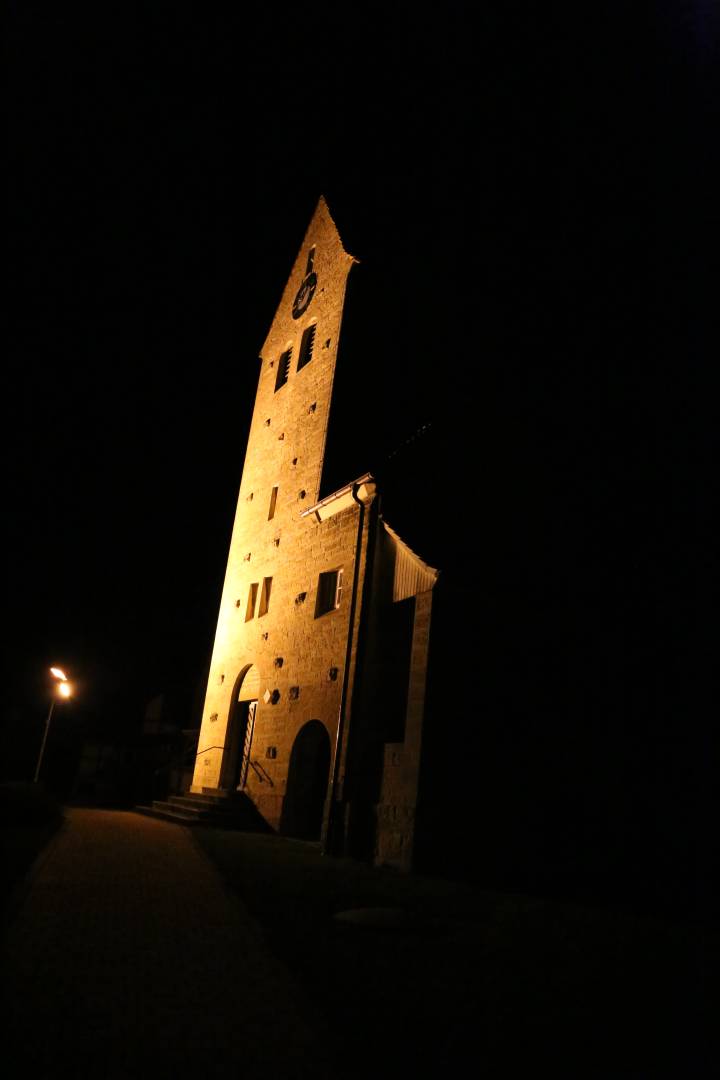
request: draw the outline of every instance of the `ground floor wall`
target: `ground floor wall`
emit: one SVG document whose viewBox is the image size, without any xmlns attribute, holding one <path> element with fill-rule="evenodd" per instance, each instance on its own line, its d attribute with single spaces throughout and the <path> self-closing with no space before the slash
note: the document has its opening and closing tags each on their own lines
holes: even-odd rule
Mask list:
<svg viewBox="0 0 720 1080">
<path fill-rule="evenodd" d="M 403 742 L 385 743 L 380 794 L 375 810 L 376 825 L 375 862 L 379 865 L 387 865 L 406 871 L 412 869 L 414 852 L 417 804 L 419 784 L 429 651 L 432 591 L 428 590 L 415 597 L 415 606 L 408 680 L 407 702 Z"/>
<path fill-rule="evenodd" d="M 201 745 L 191 791 L 243 789 L 272 828 L 295 836 L 316 831 L 302 811 L 303 792 L 314 807 L 323 804 L 329 777 L 331 753 L 336 737 L 341 695 L 341 668 L 331 664 L 321 672 L 308 667 L 298 671 L 297 658 L 284 676 L 285 661 L 282 668 L 272 667 L 269 679 L 256 665 L 243 665 L 240 671 L 247 670 L 244 679 L 252 678 L 253 686 L 249 692 L 236 684 L 225 698 L 223 711 L 204 727 L 211 745 Z M 248 705 L 254 708 L 248 716 Z"/>
<path fill-rule="evenodd" d="M 303 521 L 303 534 L 285 546 L 285 558 L 226 582 L 208 683 L 201 734 L 191 791 L 243 789 L 272 828 L 299 836 L 315 830 L 315 810 L 309 815 L 302 810 L 303 798 L 314 809 L 320 799 L 320 773 L 327 789 L 344 693 L 352 681 L 353 650 L 348 650 L 351 615 L 354 625 L 361 615 L 352 602 L 356 558 L 360 560 L 357 579 L 361 583 L 367 551 L 367 525 L 356 504 L 327 521 Z M 247 619 L 245 598 L 250 577 L 260 578 L 269 566 L 273 581 L 269 610 L 260 617 Z M 321 577 L 342 569 L 342 592 L 335 607 L 322 604 Z M 248 702 L 256 702 L 250 731 L 246 716 Z M 238 755 L 245 754 L 246 760 L 238 770 Z"/>
<path fill-rule="evenodd" d="M 356 507 L 320 523 L 308 523 L 308 534 L 282 565 L 274 564 L 271 609 L 253 621 L 244 617 L 243 584 L 234 587 L 241 604 L 224 599 L 208 684 L 203 722 L 191 791 L 217 790 L 245 792 L 271 828 L 290 835 L 319 838 L 324 816 L 324 840 L 341 851 L 406 870 L 412 866 L 421 753 L 433 589 L 392 599 L 393 563 L 373 563 L 373 528 Z M 337 606 L 326 609 L 319 603 L 321 577 L 331 568 L 343 569 L 343 590 Z"/>
</svg>

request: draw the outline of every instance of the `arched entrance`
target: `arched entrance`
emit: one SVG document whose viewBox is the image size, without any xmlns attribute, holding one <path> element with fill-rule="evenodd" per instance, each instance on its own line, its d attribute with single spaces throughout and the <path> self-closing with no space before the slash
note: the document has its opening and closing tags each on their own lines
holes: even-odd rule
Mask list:
<svg viewBox="0 0 720 1080">
<path fill-rule="evenodd" d="M 228 790 L 238 790 L 244 788 L 246 780 L 251 751 L 260 682 L 258 668 L 253 665 L 246 665 L 239 674 L 233 688 L 222 763 L 220 784 L 221 788 Z"/>
<path fill-rule="evenodd" d="M 324 806 L 328 782 L 331 751 L 329 737 L 325 727 L 319 720 L 311 720 L 302 727 L 295 740 L 291 753 L 288 772 L 287 791 L 284 801 L 280 829 L 284 834 L 314 841 L 319 838 L 322 824 Z"/>
</svg>

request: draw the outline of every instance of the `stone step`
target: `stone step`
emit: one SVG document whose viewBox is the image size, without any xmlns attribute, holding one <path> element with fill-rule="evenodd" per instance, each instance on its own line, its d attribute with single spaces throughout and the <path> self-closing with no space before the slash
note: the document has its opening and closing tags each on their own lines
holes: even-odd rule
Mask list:
<svg viewBox="0 0 720 1080">
<path fill-rule="evenodd" d="M 241 802 L 246 796 L 239 792 L 233 792 L 226 795 L 212 795 L 200 794 L 197 792 L 186 792 L 186 795 L 168 795 L 168 801 L 177 801 L 177 799 L 183 799 L 189 802 L 194 802 L 195 806 L 218 807 L 222 808 L 231 807 L 237 802 Z"/>
<path fill-rule="evenodd" d="M 210 807 L 200 806 L 189 803 L 176 803 L 172 798 L 163 801 L 157 800 L 153 800 L 153 806 L 164 812 L 175 813 L 180 813 L 198 820 L 203 820 L 220 816 L 214 808 Z"/>
<path fill-rule="evenodd" d="M 160 819 L 175 823 L 193 827 L 200 826 L 229 827 L 245 827 L 238 824 L 234 818 L 230 818 L 224 815 L 214 815 L 208 812 L 188 812 L 179 807 L 166 804 L 162 806 L 136 806 L 135 810 L 140 813 Z"/>
<path fill-rule="evenodd" d="M 248 797 L 243 790 L 232 789 L 212 788 L 204 787 L 201 793 L 197 793 L 188 791 L 186 794 L 199 797 L 215 799 L 219 801 L 226 801 L 236 799 L 244 799 Z"/>
<path fill-rule="evenodd" d="M 265 832 L 272 831 L 249 798 L 241 792 L 235 798 L 221 800 L 225 805 L 208 804 L 202 801 L 198 802 L 187 796 L 171 796 L 166 800 L 155 800 L 151 806 L 136 806 L 138 811 L 147 815 L 190 826 L 200 826 L 204 825 L 225 828 L 234 828 L 242 831 Z"/>
<path fill-rule="evenodd" d="M 246 804 L 241 803 L 226 805 L 198 802 L 182 796 L 170 796 L 167 801 L 170 806 L 179 810 L 202 817 L 213 816 L 224 820 L 230 817 L 242 815 L 246 812 Z"/>
<path fill-rule="evenodd" d="M 200 820 L 215 820 L 226 821 L 232 818 L 241 818 L 247 815 L 248 802 L 239 802 L 235 805 L 221 805 L 196 802 L 183 796 L 169 796 L 166 801 L 155 800 L 153 804 L 159 809 L 167 811 L 184 813 Z"/>
<path fill-rule="evenodd" d="M 183 802 L 181 797 L 171 797 L 167 800 L 154 800 L 152 805 L 157 810 L 168 813 L 180 813 L 195 818 L 206 817 L 214 813 L 213 808 Z"/>
<path fill-rule="evenodd" d="M 164 811 L 152 806 L 136 805 L 135 811 L 144 815 L 185 825 L 194 825 L 198 824 L 197 819 L 191 815 L 188 815 L 181 812 Z"/>
</svg>

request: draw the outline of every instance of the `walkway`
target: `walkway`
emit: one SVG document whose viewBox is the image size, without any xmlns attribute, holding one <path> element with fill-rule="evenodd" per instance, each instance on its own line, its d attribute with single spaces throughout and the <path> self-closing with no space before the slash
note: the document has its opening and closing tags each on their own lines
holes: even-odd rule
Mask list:
<svg viewBox="0 0 720 1080">
<path fill-rule="evenodd" d="M 321 1056 L 325 1040 L 289 974 L 265 949 L 259 927 L 231 894 L 185 828 L 128 812 L 69 809 L 66 824 L 33 869 L 26 895 L 10 929 L 3 962 L 5 1045 L 25 1074 L 49 1078 L 62 1075 L 107 1078 L 218 1076 L 266 1077 L 324 1077 L 329 1071 Z"/>
</svg>

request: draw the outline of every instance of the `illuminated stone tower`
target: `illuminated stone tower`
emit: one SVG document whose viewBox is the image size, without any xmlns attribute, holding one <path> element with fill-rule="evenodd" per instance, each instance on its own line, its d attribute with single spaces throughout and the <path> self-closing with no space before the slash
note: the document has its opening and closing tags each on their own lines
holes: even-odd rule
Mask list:
<svg viewBox="0 0 720 1080">
<path fill-rule="evenodd" d="M 382 819 L 382 791 L 399 783 L 409 807 L 416 797 L 429 619 L 429 596 L 437 576 L 381 522 L 372 478 L 368 473 L 320 500 L 320 486 L 346 285 L 353 258 L 345 251 L 324 199 L 319 200 L 262 350 L 259 382 L 248 442 L 216 632 L 191 793 L 245 793 L 272 828 L 307 838 L 339 831 L 344 847 L 354 800 L 365 836 L 368 817 Z M 389 741 L 377 728 L 377 682 L 392 648 L 381 627 L 405 625 L 400 681 L 403 687 L 402 718 L 393 729 L 412 736 L 405 791 L 398 767 L 389 781 L 376 766 L 368 788 L 368 746 Z M 388 861 L 409 865 L 411 830 L 390 840 Z M 410 620 L 385 618 L 382 611 L 412 597 Z M 400 767 L 403 743 L 395 742 L 394 761 Z M 406 723 L 419 702 L 416 725 Z M 414 597 L 425 595 L 418 608 Z"/>
</svg>

